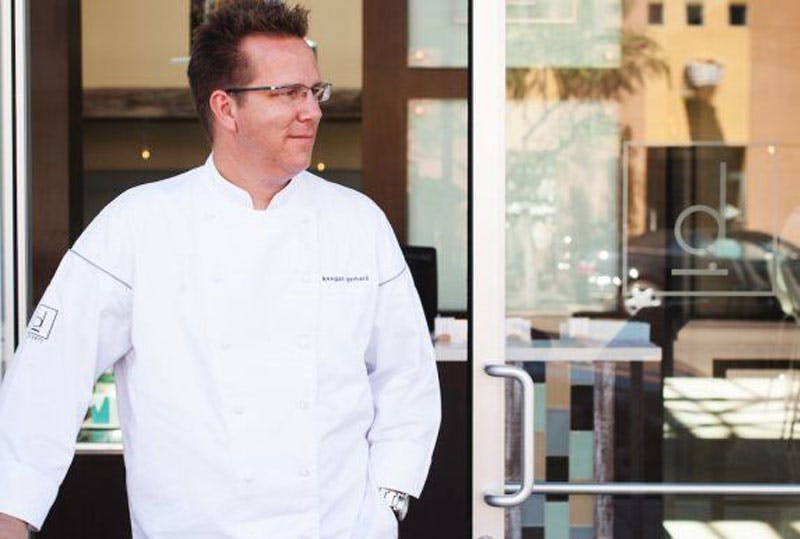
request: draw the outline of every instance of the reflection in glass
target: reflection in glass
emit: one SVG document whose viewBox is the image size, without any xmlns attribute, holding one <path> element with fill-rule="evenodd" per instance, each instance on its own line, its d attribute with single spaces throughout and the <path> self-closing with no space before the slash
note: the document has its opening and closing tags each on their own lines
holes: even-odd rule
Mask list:
<svg viewBox="0 0 800 539">
<path fill-rule="evenodd" d="M 605 68 L 618 66 L 621 58 L 620 44 L 621 40 L 622 0 L 507 0 L 507 67 L 536 67 L 545 66 Z"/>
<path fill-rule="evenodd" d="M 467 0 L 444 0 L 433 2 L 426 0 L 408 0 L 409 37 L 408 50 L 408 66 L 418 68 L 433 68 L 444 67 L 451 68 L 467 68 L 468 38 L 468 4 Z"/>
<path fill-rule="evenodd" d="M 535 383 L 536 480 L 604 481 L 800 483 L 800 477 L 800 257 L 800 152 L 796 122 L 791 121 L 800 74 L 780 67 L 798 58 L 794 42 L 800 23 L 786 23 L 798 4 L 783 0 L 768 8 L 760 3 L 638 0 L 626 1 L 508 1 L 507 144 L 507 303 L 510 315 L 528 319 L 533 340 L 528 346 L 540 357 L 525 364 Z M 797 498 L 693 497 L 578 497 L 533 496 L 518 511 L 510 510 L 508 534 L 632 538 L 669 536 L 673 538 L 794 537 L 800 532 Z M 613 345 L 635 329 L 647 328 L 647 342 L 625 350 Z M 599 337 L 611 327 L 621 328 L 608 343 Z M 507 424 L 511 449 L 517 430 L 513 418 Z M 516 410 L 513 388 L 507 394 L 507 410 Z M 601 411 L 599 391 L 612 403 Z"/>
<path fill-rule="evenodd" d="M 438 100 L 421 99 L 408 101 L 408 238 L 411 245 L 436 247 L 439 281 L 439 310 L 466 311 L 467 239 L 467 104 L 465 100 Z"/>
<path fill-rule="evenodd" d="M 612 254 L 616 251 L 617 211 L 617 162 L 619 153 L 618 110 L 614 102 L 534 101 L 509 101 L 507 110 L 507 309 L 515 311 L 536 311 L 567 312 L 571 309 L 607 310 L 613 308 L 616 299 L 617 263 Z"/>
</svg>

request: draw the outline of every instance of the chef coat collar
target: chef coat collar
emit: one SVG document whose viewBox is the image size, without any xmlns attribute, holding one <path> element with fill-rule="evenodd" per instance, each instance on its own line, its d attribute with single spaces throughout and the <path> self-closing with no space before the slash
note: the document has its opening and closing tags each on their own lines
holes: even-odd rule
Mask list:
<svg viewBox="0 0 800 539">
<path fill-rule="evenodd" d="M 210 154 L 206 161 L 205 166 L 208 171 L 207 175 L 211 180 L 212 186 L 215 192 L 234 204 L 241 207 L 257 212 L 277 209 L 285 205 L 292 195 L 297 189 L 299 182 L 299 174 L 293 178 L 278 192 L 273 197 L 267 209 L 268 210 L 254 210 L 250 194 L 244 189 L 236 185 L 223 177 L 217 168 L 213 160 L 213 154 Z"/>
</svg>

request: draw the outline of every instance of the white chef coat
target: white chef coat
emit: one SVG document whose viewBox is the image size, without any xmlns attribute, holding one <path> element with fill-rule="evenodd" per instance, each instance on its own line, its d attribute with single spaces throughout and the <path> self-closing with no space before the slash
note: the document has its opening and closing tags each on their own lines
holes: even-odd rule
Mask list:
<svg viewBox="0 0 800 539">
<path fill-rule="evenodd" d="M 280 191 L 265 211 L 253 210 L 249 194 L 221 177 L 210 158 L 205 165 L 175 177 L 129 189 L 106 207 L 66 254 L 34 314 L 0 391 L 0 511 L 22 518 L 36 528 L 43 523 L 74 453 L 76 436 L 91 398 L 93 381 L 106 369 L 115 368 L 133 538 L 396 538 L 398 523 L 376 488 L 382 486 L 419 496 L 426 478 L 440 420 L 440 396 L 434 354 L 418 295 L 398 244 L 383 213 L 366 196 L 303 172 Z"/>
</svg>

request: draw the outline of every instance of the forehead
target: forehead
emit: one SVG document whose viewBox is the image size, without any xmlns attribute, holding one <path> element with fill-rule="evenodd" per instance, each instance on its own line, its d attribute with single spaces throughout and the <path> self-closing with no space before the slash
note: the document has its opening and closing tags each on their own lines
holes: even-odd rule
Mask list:
<svg viewBox="0 0 800 539">
<path fill-rule="evenodd" d="M 250 72 L 252 79 L 261 82 L 275 84 L 294 82 L 312 83 L 318 81 L 319 75 L 316 59 L 312 50 L 304 39 L 296 37 L 277 37 L 258 34 L 246 37 L 241 42 L 240 49 L 247 59 Z"/>
</svg>

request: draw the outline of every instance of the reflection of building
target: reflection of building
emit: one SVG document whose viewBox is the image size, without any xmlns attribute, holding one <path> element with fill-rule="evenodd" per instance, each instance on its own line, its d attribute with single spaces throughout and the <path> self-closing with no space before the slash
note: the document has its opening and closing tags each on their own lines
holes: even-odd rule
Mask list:
<svg viewBox="0 0 800 539">
<path fill-rule="evenodd" d="M 794 122 L 786 120 L 798 107 L 793 97 L 800 80 L 800 73 L 796 68 L 800 50 L 794 37 L 800 28 L 800 6 L 791 0 L 778 0 L 767 5 L 759 3 L 709 1 L 688 3 L 683 0 L 666 0 L 662 2 L 640 2 L 630 19 L 630 25 L 642 30 L 659 44 L 670 67 L 670 81 L 651 80 L 643 93 L 643 101 L 638 107 L 631 102 L 635 140 L 664 145 L 704 141 L 723 141 L 733 146 L 751 143 L 775 144 L 780 169 L 778 189 L 782 194 L 778 201 L 777 216 L 753 209 L 748 211 L 748 201 L 744 200 L 742 222 L 749 229 L 777 232 L 773 218 L 780 225 L 793 209 L 794 193 L 799 192 L 792 179 L 795 171 L 800 172 L 800 149 L 791 146 L 796 140 Z M 741 164 L 743 193 L 758 193 L 765 181 L 764 172 L 772 154 L 750 152 Z M 688 80 L 687 72 L 710 59 L 722 66 L 717 85 L 696 89 Z M 796 243 L 800 237 L 788 238 Z"/>
<path fill-rule="evenodd" d="M 646 14 L 643 9 L 637 26 L 646 27 L 645 33 L 659 44 L 670 67 L 670 79 L 668 83 L 660 81 L 648 85 L 645 94 L 644 140 L 651 141 L 685 142 L 703 140 L 747 141 L 750 110 L 749 101 L 752 76 L 750 55 L 751 27 L 730 25 L 728 2 L 705 2 L 702 6 L 702 24 L 687 25 L 689 7 L 684 0 L 668 0 L 649 3 L 663 5 L 663 24 L 645 23 Z M 697 90 L 691 83 L 691 73 L 701 71 L 710 59 L 723 67 L 721 82 L 711 91 Z"/>
</svg>

